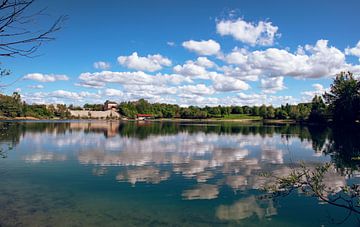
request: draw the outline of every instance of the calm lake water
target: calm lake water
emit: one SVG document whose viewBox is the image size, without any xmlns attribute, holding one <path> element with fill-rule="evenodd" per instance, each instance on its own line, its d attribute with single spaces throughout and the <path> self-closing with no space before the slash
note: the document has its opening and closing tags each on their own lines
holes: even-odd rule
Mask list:
<svg viewBox="0 0 360 227">
<path fill-rule="evenodd" d="M 326 162 L 334 162 L 338 170 L 324 181 L 331 186 L 340 187 L 350 182 L 360 183 L 359 175 L 356 169 L 359 163 L 351 157 L 359 156 L 360 140 L 360 133 L 335 132 L 328 128 L 292 126 L 286 125 L 249 125 L 217 123 L 169 123 L 130 122 L 126 123 L 99 121 L 61 121 L 59 122 L 0 122 L 0 145 L 3 149 L 0 161 L 0 226 L 265 226 L 332 226 L 339 222 L 344 226 L 358 226 L 359 222 L 353 214 L 342 223 L 348 212 L 341 208 L 322 203 L 318 199 L 295 192 L 285 197 L 271 199 L 264 196 L 263 186 L 270 183 L 268 178 L 260 174 L 268 172 L 284 176 L 302 160 L 308 165 L 313 166 Z"/>
</svg>

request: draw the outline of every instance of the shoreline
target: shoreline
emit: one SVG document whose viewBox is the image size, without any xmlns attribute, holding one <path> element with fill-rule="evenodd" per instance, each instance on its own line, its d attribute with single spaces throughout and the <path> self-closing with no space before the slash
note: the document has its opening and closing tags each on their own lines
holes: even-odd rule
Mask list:
<svg viewBox="0 0 360 227">
<path fill-rule="evenodd" d="M 99 119 L 95 118 L 81 119 L 74 119 L 68 118 L 70 119 L 50 118 L 46 118 L 24 117 L 8 118 L 0 117 L 0 121 L 31 121 L 35 122 L 42 121 L 117 121 L 122 122 L 120 121 L 129 122 L 205 122 L 203 123 L 217 122 L 221 123 L 222 122 L 247 123 L 252 123 L 275 124 L 301 124 L 294 120 L 289 119 L 285 120 L 275 119 L 222 119 L 216 118 L 210 119 L 212 118 L 206 119 L 192 119 L 168 118 L 150 119 L 146 120 L 126 119 Z"/>
</svg>

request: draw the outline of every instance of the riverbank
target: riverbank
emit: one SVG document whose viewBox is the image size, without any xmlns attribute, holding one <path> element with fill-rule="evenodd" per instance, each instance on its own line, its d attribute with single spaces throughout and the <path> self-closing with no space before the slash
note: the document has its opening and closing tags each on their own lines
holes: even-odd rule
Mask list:
<svg viewBox="0 0 360 227">
<path fill-rule="evenodd" d="M 243 119 L 220 118 L 197 119 L 192 119 L 170 118 L 162 118 L 142 120 L 130 119 L 109 119 L 87 118 L 79 118 L 81 119 L 73 118 L 62 119 L 58 118 L 46 118 L 24 117 L 20 117 L 12 118 L 0 117 L 0 121 L 27 121 L 25 120 L 34 121 L 57 121 L 62 120 L 66 121 L 70 120 L 79 121 L 92 121 L 96 120 L 101 121 L 121 121 L 128 122 L 126 121 L 135 122 L 205 122 L 203 123 L 215 122 L 242 123 L 253 123 L 276 124 L 297 124 L 298 122 L 294 120 L 289 119 L 285 120 L 275 119 L 247 119 L 243 118 Z"/>
<path fill-rule="evenodd" d="M 12 121 L 27 120 L 43 120 L 38 118 L 32 117 L 19 117 L 11 118 L 0 116 L 0 120 L 7 121 Z"/>
<path fill-rule="evenodd" d="M 298 122 L 294 120 L 290 119 L 285 120 L 281 119 L 236 119 L 218 118 L 211 118 L 207 119 L 151 119 L 146 121 L 155 122 L 224 122 L 251 123 L 255 123 L 274 124 L 297 124 Z M 135 121 L 137 120 L 133 120 L 131 121 Z"/>
</svg>

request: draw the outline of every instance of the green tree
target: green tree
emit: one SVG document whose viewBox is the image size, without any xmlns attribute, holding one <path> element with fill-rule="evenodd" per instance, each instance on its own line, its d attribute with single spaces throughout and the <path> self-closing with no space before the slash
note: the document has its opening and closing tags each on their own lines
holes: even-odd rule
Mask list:
<svg viewBox="0 0 360 227">
<path fill-rule="evenodd" d="M 149 114 L 153 113 L 153 109 L 151 104 L 146 100 L 145 99 L 141 99 L 136 102 L 135 101 L 135 106 L 138 113 L 145 114 Z"/>
<path fill-rule="evenodd" d="M 231 108 L 229 107 L 223 106 L 219 106 L 220 110 L 221 110 L 221 114 L 222 116 L 226 116 L 230 114 L 231 112 Z"/>
<path fill-rule="evenodd" d="M 22 116 L 23 112 L 23 106 L 21 102 L 21 99 L 20 95 L 16 92 L 14 92 L 12 96 L 0 95 L 0 115 L 7 117 L 13 118 L 14 117 L 18 117 Z"/>
<path fill-rule="evenodd" d="M 61 119 L 70 117 L 70 111 L 69 113 L 68 109 L 65 104 L 57 104 L 56 109 L 55 115 L 58 117 L 62 118 Z"/>
<path fill-rule="evenodd" d="M 289 111 L 288 113 L 290 118 L 296 120 L 298 120 L 300 118 L 300 114 L 298 106 L 294 105 L 290 105 L 292 106 L 289 106 Z"/>
<path fill-rule="evenodd" d="M 215 117 L 218 116 L 222 115 L 221 114 L 221 108 L 219 107 L 209 107 L 204 109 L 207 109 L 208 114 Z"/>
<path fill-rule="evenodd" d="M 240 106 L 233 106 L 232 108 L 232 112 L 230 113 L 235 114 L 243 114 L 244 112 L 243 113 L 243 108 Z"/>
<path fill-rule="evenodd" d="M 315 123 L 323 124 L 326 123 L 326 106 L 321 96 L 318 96 L 316 94 L 312 101 L 312 106 L 311 111 L 309 117 L 309 121 Z"/>
<path fill-rule="evenodd" d="M 256 106 L 252 107 L 252 109 L 251 114 L 255 116 L 259 116 L 259 107 L 257 106 Z"/>
<path fill-rule="evenodd" d="M 276 119 L 286 119 L 288 118 L 288 114 L 284 109 L 280 108 L 276 109 L 276 114 L 275 112 Z"/>
<path fill-rule="evenodd" d="M 311 104 L 305 103 L 300 103 L 302 104 L 298 104 L 299 112 L 299 119 L 297 120 L 303 121 L 308 119 L 309 117 L 309 115 L 311 111 Z"/>
<path fill-rule="evenodd" d="M 129 118 L 135 118 L 136 114 L 138 113 L 135 106 L 133 102 L 123 102 L 121 103 L 120 103 L 118 107 L 119 109 L 120 114 Z"/>
<path fill-rule="evenodd" d="M 264 118 L 268 117 L 267 116 L 267 107 L 264 105 L 262 105 L 259 109 L 259 116 L 260 116 Z"/>
<path fill-rule="evenodd" d="M 275 108 L 274 110 L 273 106 L 269 106 L 268 108 L 267 106 L 266 117 L 267 119 L 271 119 L 275 118 Z"/>
<path fill-rule="evenodd" d="M 354 78 L 352 73 L 348 72 L 342 72 L 337 75 L 332 84 L 330 88 L 330 91 L 325 93 L 324 97 L 326 104 L 328 104 L 333 117 L 334 122 L 340 124 L 352 124 L 359 118 L 360 102 L 360 82 Z"/>
</svg>

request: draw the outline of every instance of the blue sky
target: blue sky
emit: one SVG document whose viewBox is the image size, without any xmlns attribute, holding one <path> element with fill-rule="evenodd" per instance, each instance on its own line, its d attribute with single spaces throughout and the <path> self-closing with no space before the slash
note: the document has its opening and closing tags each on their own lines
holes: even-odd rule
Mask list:
<svg viewBox="0 0 360 227">
<path fill-rule="evenodd" d="M 145 98 L 152 102 L 176 103 L 182 105 L 278 105 L 282 103 L 296 103 L 310 100 L 314 94 L 326 91 L 335 74 L 343 70 L 350 70 L 356 74 L 360 74 L 360 28 L 359 1 L 186 1 L 55 1 L 37 0 L 33 6 L 34 11 L 46 7 L 49 16 L 42 17 L 37 21 L 38 25 L 46 26 L 58 16 L 66 14 L 69 18 L 63 29 L 56 34 L 56 41 L 45 43 L 37 52 L 40 56 L 32 58 L 1 58 L 2 67 L 10 69 L 13 74 L 0 82 L 4 84 L 10 83 L 17 78 L 23 78 L 2 91 L 8 94 L 17 90 L 28 103 L 72 103 L 81 105 L 87 102 L 100 103 L 108 99 L 120 102 Z"/>
</svg>

